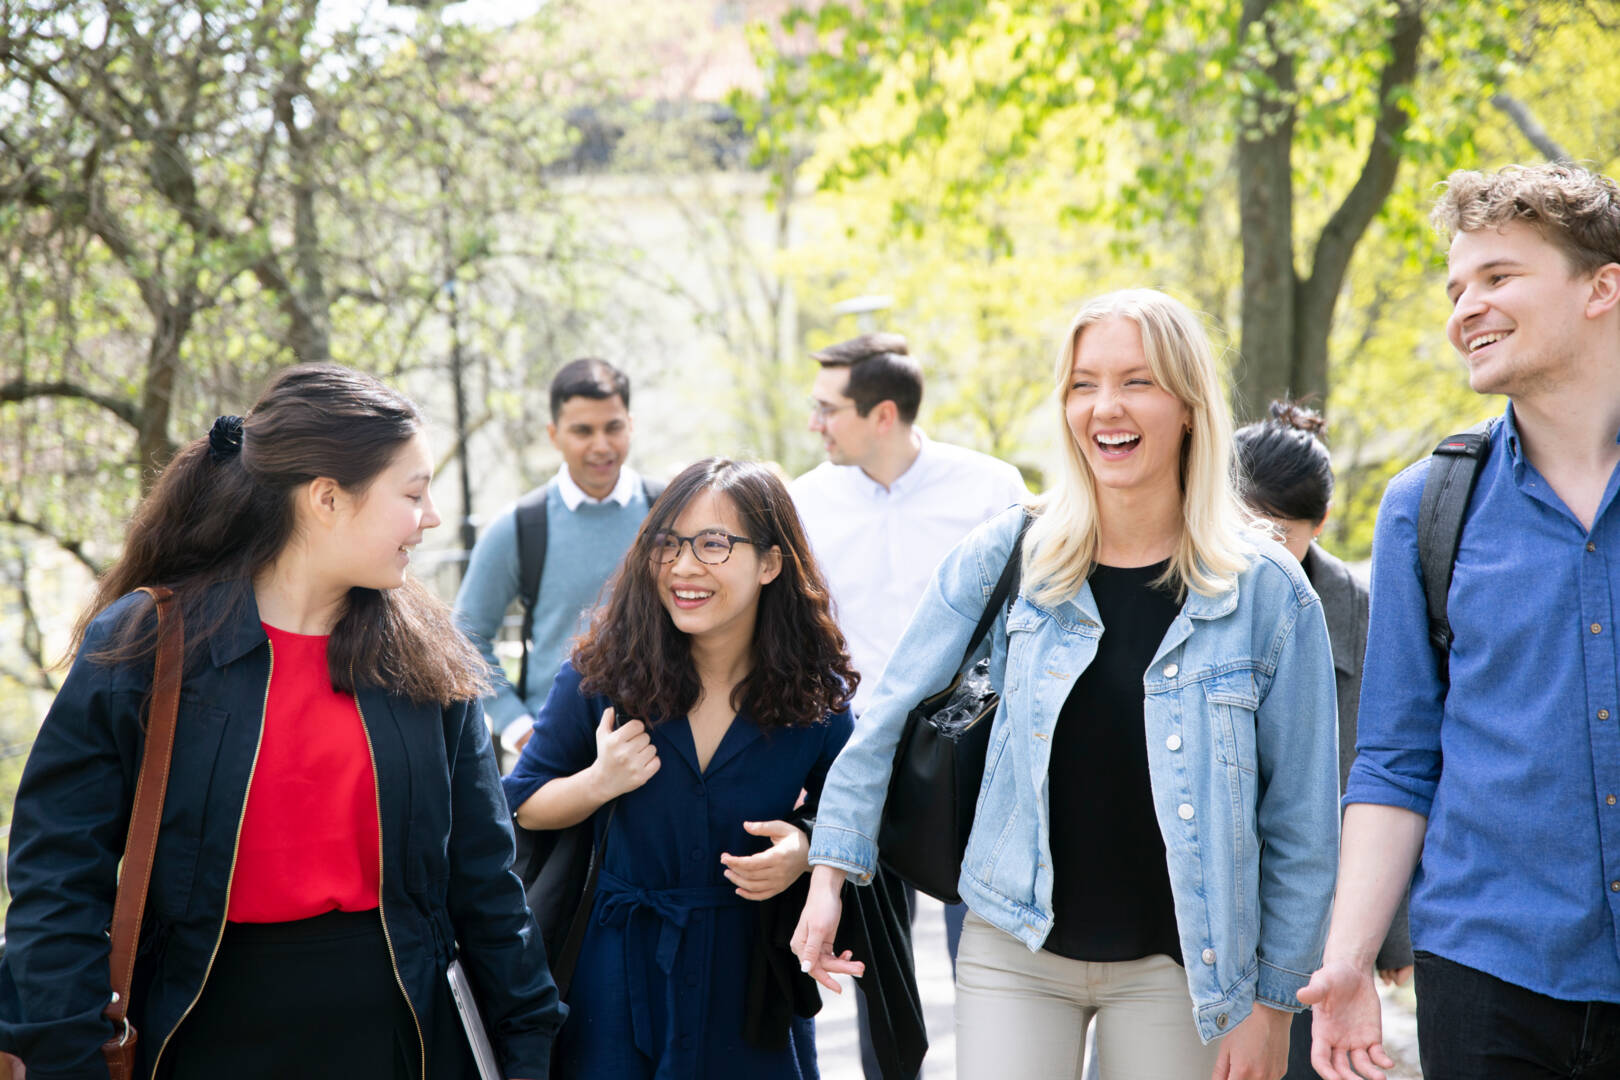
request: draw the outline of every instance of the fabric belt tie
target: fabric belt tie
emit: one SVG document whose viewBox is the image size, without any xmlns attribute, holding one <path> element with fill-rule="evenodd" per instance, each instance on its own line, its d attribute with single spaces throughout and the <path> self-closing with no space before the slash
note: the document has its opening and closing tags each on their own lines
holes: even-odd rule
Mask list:
<svg viewBox="0 0 1620 1080">
<path fill-rule="evenodd" d="M 662 1053 L 655 1052 L 650 1012 L 651 988 L 647 985 L 645 964 L 639 963 L 636 949 L 625 949 L 627 986 L 632 1004 L 632 1020 L 636 1049 L 660 1063 L 657 1077 L 665 1076 L 676 1031 L 675 1015 L 678 992 L 674 972 L 679 948 L 692 915 L 699 910 L 746 906 L 750 902 L 737 895 L 732 885 L 655 889 L 640 888 L 604 870 L 599 875 L 596 921 L 603 926 L 631 927 L 634 916 L 659 920 L 655 959 L 665 979 L 666 1034 Z"/>
</svg>

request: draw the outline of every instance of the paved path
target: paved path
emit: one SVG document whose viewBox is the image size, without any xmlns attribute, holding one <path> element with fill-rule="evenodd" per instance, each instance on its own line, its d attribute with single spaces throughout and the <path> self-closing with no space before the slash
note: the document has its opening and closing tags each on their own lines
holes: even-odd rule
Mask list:
<svg viewBox="0 0 1620 1080">
<path fill-rule="evenodd" d="M 944 939 L 943 909 L 938 902 L 920 895 L 915 934 L 916 962 L 930 1044 L 923 1074 L 931 1080 L 951 1080 L 956 1075 L 953 1017 L 954 989 Z M 846 978 L 844 994 L 835 995 L 823 989 L 824 1006 L 817 1018 L 817 1045 L 823 1080 L 861 1080 L 853 996 L 857 992 Z M 1383 991 L 1386 1046 L 1399 1065 L 1389 1073 L 1390 1080 L 1422 1080 L 1417 1057 L 1416 1030 L 1410 987 L 1391 993 Z"/>
</svg>

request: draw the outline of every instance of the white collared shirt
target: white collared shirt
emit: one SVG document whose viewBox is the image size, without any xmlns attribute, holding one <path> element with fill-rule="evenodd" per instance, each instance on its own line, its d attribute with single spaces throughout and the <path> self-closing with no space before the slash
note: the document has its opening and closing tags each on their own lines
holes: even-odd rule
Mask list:
<svg viewBox="0 0 1620 1080">
<path fill-rule="evenodd" d="M 856 466 L 821 465 L 793 481 L 790 490 L 832 595 L 835 615 L 846 638 L 855 668 L 862 677 L 853 702 L 857 714 L 865 708 L 893 649 L 941 560 L 978 524 L 1029 495 L 1017 468 L 1003 461 L 962 447 L 930 441 L 918 430 L 919 454 L 907 471 L 886 488 Z"/>
<path fill-rule="evenodd" d="M 622 507 L 628 505 L 640 484 L 640 477 L 627 465 L 621 466 L 615 488 L 604 498 L 599 499 L 591 496 L 575 483 L 565 462 L 559 469 L 555 479 L 558 492 L 568 510 L 573 511 L 583 504 L 602 505 L 612 501 Z"/>
</svg>

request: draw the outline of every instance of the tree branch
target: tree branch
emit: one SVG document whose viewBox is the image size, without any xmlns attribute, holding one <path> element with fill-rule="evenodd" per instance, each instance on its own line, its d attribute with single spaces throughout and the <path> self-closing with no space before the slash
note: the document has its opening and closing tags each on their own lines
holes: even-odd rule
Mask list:
<svg viewBox="0 0 1620 1080">
<path fill-rule="evenodd" d="M 1297 283 L 1293 390 L 1297 395 L 1326 394 L 1328 387 L 1328 337 L 1336 304 L 1354 249 L 1392 191 L 1402 157 L 1401 143 L 1412 117 L 1401 101 L 1401 92 L 1414 83 L 1424 28 L 1420 0 L 1401 0 L 1389 28 L 1388 58 L 1379 78 L 1378 95 L 1380 109 L 1364 165 L 1357 180 L 1320 233 L 1313 257 L 1310 276 Z"/>
<path fill-rule="evenodd" d="M 93 574 L 99 576 L 104 568 L 84 552 L 84 540 L 65 538 L 56 534 L 50 527 L 41 522 L 25 518 L 15 509 L 7 509 L 0 517 L 0 523 L 9 524 L 30 530 L 52 541 L 82 564 Z"/>
<path fill-rule="evenodd" d="M 1399 91 L 1413 82 L 1424 28 L 1418 0 L 1403 0 L 1392 24 L 1388 44 L 1391 54 L 1380 76 L 1378 93 L 1381 107 L 1366 158 L 1358 179 L 1323 229 L 1314 254 L 1310 284 L 1327 295 L 1336 296 L 1356 244 L 1382 206 L 1392 188 L 1401 158 L 1400 142 L 1412 117 L 1396 98 Z"/>
<path fill-rule="evenodd" d="M 1508 94 L 1499 92 L 1491 97 L 1490 103 L 1513 120 L 1514 124 L 1535 149 L 1551 162 L 1571 164 L 1573 158 L 1546 130 L 1539 122 L 1526 104 Z"/>
<path fill-rule="evenodd" d="M 127 424 L 138 429 L 140 425 L 139 411 L 133 404 L 107 396 L 70 382 L 32 383 L 22 380 L 13 380 L 0 385 L 0 402 L 18 402 L 46 397 L 72 398 L 89 402 L 112 413 Z"/>
</svg>

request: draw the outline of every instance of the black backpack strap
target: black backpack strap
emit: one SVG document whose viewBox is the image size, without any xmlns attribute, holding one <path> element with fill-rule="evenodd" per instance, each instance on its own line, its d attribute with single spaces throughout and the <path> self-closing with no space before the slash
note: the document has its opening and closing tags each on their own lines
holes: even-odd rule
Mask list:
<svg viewBox="0 0 1620 1080">
<path fill-rule="evenodd" d="M 1417 525 L 1419 563 L 1426 593 L 1430 641 L 1436 655 L 1441 680 L 1448 680 L 1449 651 L 1453 638 L 1447 611 L 1449 589 L 1468 507 L 1498 417 L 1440 441 L 1432 454 L 1421 497 Z"/>
<path fill-rule="evenodd" d="M 522 609 L 522 622 L 520 634 L 522 654 L 516 691 L 526 708 L 529 659 L 535 614 L 534 609 L 543 571 L 548 541 L 548 525 L 547 502 L 553 483 L 548 483 L 524 495 L 517 503 L 514 514 L 520 581 L 518 598 Z"/>
<path fill-rule="evenodd" d="M 1021 578 L 1022 544 L 1033 519 L 1026 509 L 1011 552 L 965 650 L 959 670 L 966 665 L 986 636 L 1005 603 L 1009 611 Z"/>
<path fill-rule="evenodd" d="M 520 499 L 514 511 L 520 575 L 519 601 L 522 608 L 522 624 L 520 633 L 522 656 L 516 692 L 521 700 L 527 701 L 528 664 L 535 615 L 534 606 L 540 586 L 548 543 L 547 501 L 554 481 L 530 492 Z M 641 487 L 649 508 L 666 487 L 664 483 L 642 478 Z"/>
</svg>

